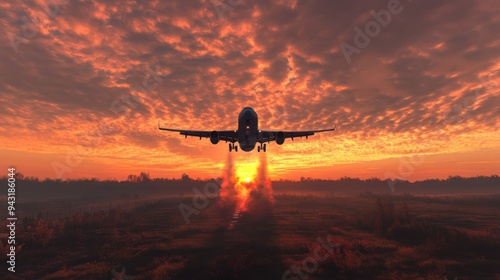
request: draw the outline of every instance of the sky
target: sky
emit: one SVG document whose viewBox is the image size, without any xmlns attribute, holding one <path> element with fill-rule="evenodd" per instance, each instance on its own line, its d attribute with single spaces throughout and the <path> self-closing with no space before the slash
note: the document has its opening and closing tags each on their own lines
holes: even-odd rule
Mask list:
<svg viewBox="0 0 500 280">
<path fill-rule="evenodd" d="M 397 178 L 413 181 L 429 178 L 446 178 L 451 175 L 468 176 L 500 174 L 499 94 L 500 70 L 500 7 L 496 0 L 418 1 L 404 0 L 357 1 L 299 0 L 144 1 L 40 0 L 36 1 L 1 1 L 0 12 L 1 35 L 0 48 L 0 154 L 2 170 L 12 166 L 25 175 L 43 178 L 80 178 L 125 179 L 127 175 L 148 172 L 154 177 L 180 177 L 183 172 L 195 178 L 214 178 L 220 176 L 229 152 L 227 144 L 212 145 L 208 139 L 186 138 L 178 134 L 158 130 L 158 121 L 165 127 L 202 130 L 236 130 L 238 113 L 249 105 L 258 113 L 260 129 L 275 130 L 325 129 L 336 125 L 336 131 L 313 135 L 307 139 L 287 139 L 284 145 L 267 144 L 267 157 L 270 178 L 277 179 L 360 177 Z M 258 154 L 255 150 L 249 153 L 239 152 L 232 155 L 240 173 L 251 174 L 258 164 Z"/>
</svg>

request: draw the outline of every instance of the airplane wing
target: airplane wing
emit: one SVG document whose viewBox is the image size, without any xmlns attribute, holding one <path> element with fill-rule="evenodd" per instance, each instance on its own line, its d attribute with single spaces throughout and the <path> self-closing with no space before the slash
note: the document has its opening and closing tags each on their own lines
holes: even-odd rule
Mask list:
<svg viewBox="0 0 500 280">
<path fill-rule="evenodd" d="M 334 128 L 328 129 L 317 130 L 295 131 L 275 131 L 261 130 L 260 133 L 259 137 L 257 141 L 260 143 L 274 141 L 278 138 L 282 138 L 283 142 L 285 138 L 291 138 L 293 141 L 293 138 L 302 137 L 306 137 L 314 135 L 316 133 L 322 132 L 333 131 L 335 130 L 335 126 Z"/>
<path fill-rule="evenodd" d="M 162 130 L 174 132 L 178 132 L 182 135 L 184 135 L 187 139 L 187 136 L 198 137 L 201 139 L 204 138 L 210 138 L 210 136 L 213 131 L 190 130 L 185 130 L 168 128 L 164 128 L 159 125 L 159 129 Z M 229 142 L 233 143 L 238 141 L 237 136 L 237 132 L 233 130 L 224 130 L 222 131 L 217 131 L 220 140 Z"/>
</svg>

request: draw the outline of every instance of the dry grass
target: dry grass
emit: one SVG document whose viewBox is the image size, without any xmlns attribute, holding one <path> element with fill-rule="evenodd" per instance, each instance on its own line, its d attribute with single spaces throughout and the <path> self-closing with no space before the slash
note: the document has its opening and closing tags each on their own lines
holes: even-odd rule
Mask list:
<svg viewBox="0 0 500 280">
<path fill-rule="evenodd" d="M 155 203 L 124 210 L 101 211 L 93 214 L 84 213 L 50 221 L 38 218 L 24 220 L 18 232 L 20 242 L 25 245 L 18 255 L 20 265 L 16 276 L 26 279 L 111 279 L 111 269 L 126 267 L 127 274 L 136 276 L 136 279 L 281 279 L 284 272 L 294 266 L 300 266 L 305 259 L 314 255 L 318 237 L 324 239 L 331 235 L 331 242 L 338 244 L 326 261 L 318 262 L 318 268 L 308 274 L 308 279 L 456 279 L 498 279 L 500 269 L 500 242 L 497 219 L 500 215 L 500 199 L 494 204 L 491 197 L 485 198 L 488 203 L 483 203 L 480 198 L 445 198 L 397 196 L 377 198 L 368 196 L 330 197 L 287 195 L 277 197 L 273 208 L 264 213 L 245 213 L 233 230 L 227 230 L 231 215 L 220 210 L 215 200 L 198 215 L 193 215 L 191 225 L 185 225 L 177 206 L 189 198 L 161 200 Z"/>
</svg>

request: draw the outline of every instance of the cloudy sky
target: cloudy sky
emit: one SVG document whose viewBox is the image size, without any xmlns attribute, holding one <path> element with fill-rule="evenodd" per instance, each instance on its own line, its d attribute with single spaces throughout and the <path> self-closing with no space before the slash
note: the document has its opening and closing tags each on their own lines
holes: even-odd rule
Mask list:
<svg viewBox="0 0 500 280">
<path fill-rule="evenodd" d="M 163 126 L 186 129 L 235 129 L 238 114 L 243 107 L 250 106 L 258 112 L 261 129 L 322 129 L 337 125 L 337 131 L 282 144 L 268 143 L 267 152 L 271 178 L 319 177 L 335 179 L 342 176 L 417 179 L 500 174 L 499 94 L 500 68 L 500 7 L 496 0 L 421 1 L 397 0 L 365 1 L 295 0 L 151 1 L 37 0 L 32 1 L 3 1 L 0 5 L 1 38 L 0 43 L 0 153 L 2 168 L 15 165 L 20 173 L 43 178 L 125 178 L 130 173 L 150 172 L 153 177 L 178 177 L 183 173 L 202 178 L 219 177 L 229 150 L 226 144 L 212 145 L 208 139 L 187 138 L 157 129 L 158 120 Z M 232 154 L 239 169 L 252 169 L 259 156 L 255 149 L 252 153 Z"/>
</svg>

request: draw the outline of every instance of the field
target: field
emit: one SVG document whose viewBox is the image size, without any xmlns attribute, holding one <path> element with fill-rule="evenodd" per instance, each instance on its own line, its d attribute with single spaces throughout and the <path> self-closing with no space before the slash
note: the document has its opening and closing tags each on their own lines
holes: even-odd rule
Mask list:
<svg viewBox="0 0 500 280">
<path fill-rule="evenodd" d="M 274 203 L 256 200 L 245 209 L 239 210 L 235 204 L 225 203 L 218 197 L 197 201 L 190 196 L 182 195 L 152 199 L 116 198 L 112 201 L 74 198 L 72 209 L 68 210 L 68 199 L 49 199 L 36 203 L 19 204 L 26 214 L 17 231 L 20 244 L 16 257 L 16 273 L 0 276 L 4 279 L 126 279 L 125 274 L 139 279 L 500 279 L 500 195 L 376 195 L 369 193 L 355 195 L 305 194 L 286 194 L 281 192 L 274 195 Z M 187 224 L 179 205 L 198 210 L 190 215 Z M 4 241 L 2 251 L 7 251 Z M 6 262 L 5 252 L 1 261 Z"/>
</svg>

